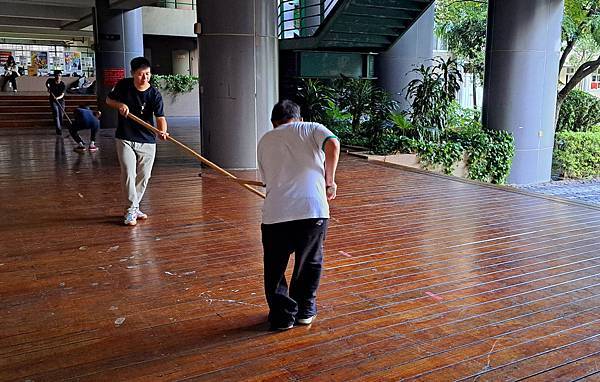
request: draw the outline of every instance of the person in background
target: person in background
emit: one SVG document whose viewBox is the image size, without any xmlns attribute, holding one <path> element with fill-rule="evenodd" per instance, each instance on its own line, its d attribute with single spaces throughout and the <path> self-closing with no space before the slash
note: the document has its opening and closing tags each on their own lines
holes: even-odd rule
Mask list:
<svg viewBox="0 0 600 382">
<path fill-rule="evenodd" d="M 46 81 L 46 87 L 49 94 L 49 100 L 52 111 L 55 127 L 56 135 L 62 135 L 62 121 L 65 108 L 65 103 L 64 99 L 66 88 L 65 83 L 61 79 L 62 72 L 59 70 L 54 70 L 54 76 Z"/>
<path fill-rule="evenodd" d="M 89 152 L 95 152 L 99 149 L 95 144 L 96 136 L 99 129 L 99 120 L 101 113 L 100 111 L 93 111 L 88 106 L 80 105 L 75 109 L 74 116 L 74 122 L 69 128 L 70 135 L 78 145 L 74 150 L 75 151 L 81 153 L 86 151 L 85 141 L 80 136 L 78 131 L 90 129 L 90 142 L 88 148 Z"/>
<path fill-rule="evenodd" d="M 4 65 L 4 70 L 5 70 L 4 74 L 5 80 L 4 85 L 10 83 L 14 92 L 18 92 L 16 78 L 20 76 L 17 65 L 13 56 L 11 55 L 7 58 L 7 62 Z"/>
</svg>

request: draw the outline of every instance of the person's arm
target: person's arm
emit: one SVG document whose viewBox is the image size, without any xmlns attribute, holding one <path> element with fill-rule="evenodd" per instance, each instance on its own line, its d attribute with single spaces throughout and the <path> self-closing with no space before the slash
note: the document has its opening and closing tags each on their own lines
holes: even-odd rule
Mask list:
<svg viewBox="0 0 600 382">
<path fill-rule="evenodd" d="M 106 99 L 106 104 L 110 107 L 118 110 L 121 115 L 126 118 L 129 113 L 129 109 L 127 105 L 126 104 L 113 99 L 109 96 Z"/>
<path fill-rule="evenodd" d="M 156 118 L 156 122 L 157 128 L 162 132 L 159 134 L 161 139 L 166 140 L 169 135 L 168 131 L 167 133 L 167 128 L 168 128 L 166 119 L 163 115 L 162 117 L 158 117 Z"/>
<path fill-rule="evenodd" d="M 170 134 L 167 132 L 167 128 L 168 128 L 166 119 L 164 115 L 164 108 L 162 96 L 158 90 L 155 90 L 155 94 L 153 110 L 154 115 L 156 118 L 156 125 L 157 129 L 161 132 L 159 135 L 161 139 L 166 140 Z"/>
<path fill-rule="evenodd" d="M 62 86 L 60 87 L 62 90 L 61 94 L 60 95 L 56 97 L 57 100 L 62 99 L 64 98 L 66 89 L 66 85 L 61 81 Z"/>
<path fill-rule="evenodd" d="M 337 191 L 337 185 L 335 182 L 335 175 L 339 159 L 340 149 L 340 144 L 337 138 L 332 137 L 327 139 L 324 145 L 325 159 L 325 178 L 327 199 L 330 200 L 335 199 Z"/>
</svg>

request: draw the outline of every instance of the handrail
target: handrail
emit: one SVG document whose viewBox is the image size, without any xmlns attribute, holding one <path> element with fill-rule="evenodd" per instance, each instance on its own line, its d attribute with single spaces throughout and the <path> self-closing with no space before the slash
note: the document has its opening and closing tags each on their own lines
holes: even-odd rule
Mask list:
<svg viewBox="0 0 600 382">
<path fill-rule="evenodd" d="M 322 0 L 307 4 L 307 0 L 278 0 L 278 38 L 283 39 L 302 37 L 311 37 L 315 32 L 323 23 L 325 19 L 339 0 Z"/>
<path fill-rule="evenodd" d="M 157 2 L 157 6 L 160 7 L 164 8 L 183 9 L 189 9 L 194 10 L 196 7 L 196 0 L 161 0 Z"/>
</svg>

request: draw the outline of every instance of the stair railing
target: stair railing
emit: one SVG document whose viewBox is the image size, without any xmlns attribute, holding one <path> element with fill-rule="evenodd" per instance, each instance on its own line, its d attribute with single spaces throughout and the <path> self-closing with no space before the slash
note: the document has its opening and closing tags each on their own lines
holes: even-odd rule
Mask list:
<svg viewBox="0 0 600 382">
<path fill-rule="evenodd" d="M 339 0 L 278 0 L 278 38 L 285 39 L 303 37 L 311 37 L 327 17 L 338 1 Z"/>
</svg>

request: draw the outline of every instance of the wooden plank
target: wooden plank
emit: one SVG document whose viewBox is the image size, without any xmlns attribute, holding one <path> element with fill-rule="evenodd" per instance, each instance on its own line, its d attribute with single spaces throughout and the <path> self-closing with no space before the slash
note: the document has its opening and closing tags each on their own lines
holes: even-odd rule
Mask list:
<svg viewBox="0 0 600 382">
<path fill-rule="evenodd" d="M 134 228 L 121 226 L 122 205 L 119 201 L 119 171 L 110 131 L 100 131 L 99 153 L 78 155 L 69 139 L 56 139 L 52 132 L 33 128 L 16 133 L 0 130 L 0 203 L 3 212 L 0 227 L 6 239 L 0 242 L 0 374 L 2 380 L 303 380 L 463 380 L 572 380 L 596 377 L 599 345 L 595 336 L 599 314 L 600 210 L 376 165 L 344 155 L 339 168 L 340 197 L 332 204 L 332 217 L 325 249 L 325 270 L 318 298 L 319 316 L 313 325 L 281 333 L 269 333 L 265 322 L 267 309 L 262 290 L 262 250 L 259 230 L 261 201 L 162 142 L 143 208 L 151 217 Z M 198 130 L 189 127 L 173 128 L 174 135 L 197 148 Z M 256 179 L 256 172 L 239 172 L 244 178 Z M 126 319 L 120 326 L 114 323 L 120 316 Z"/>
</svg>

